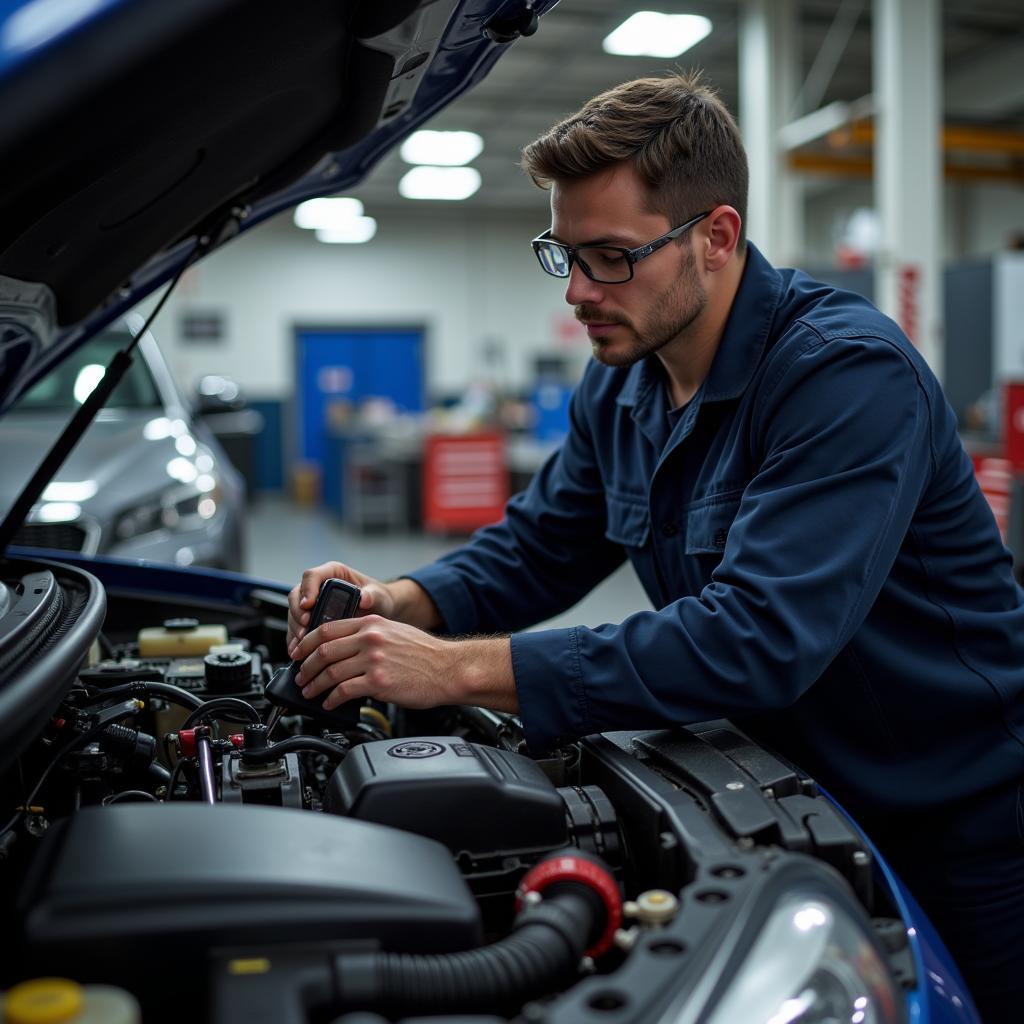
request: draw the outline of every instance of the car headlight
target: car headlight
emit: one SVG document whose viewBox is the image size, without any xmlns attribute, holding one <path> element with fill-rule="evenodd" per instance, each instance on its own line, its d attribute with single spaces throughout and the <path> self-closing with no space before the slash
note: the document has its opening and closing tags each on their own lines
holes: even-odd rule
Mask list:
<svg viewBox="0 0 1024 1024">
<path fill-rule="evenodd" d="M 126 541 L 139 536 L 164 530 L 176 532 L 199 529 L 215 516 L 221 505 L 222 492 L 216 481 L 208 476 L 194 485 L 187 485 L 171 488 L 157 498 L 122 512 L 116 523 L 114 532 L 118 541 Z"/>
<path fill-rule="evenodd" d="M 752 1024 L 898 1024 L 906 1019 L 904 999 L 888 968 L 861 923 L 836 902 L 821 894 L 785 894 L 771 911 L 760 932 L 707 1020 L 707 1024 L 733 1024 L 740 1020 Z"/>
</svg>

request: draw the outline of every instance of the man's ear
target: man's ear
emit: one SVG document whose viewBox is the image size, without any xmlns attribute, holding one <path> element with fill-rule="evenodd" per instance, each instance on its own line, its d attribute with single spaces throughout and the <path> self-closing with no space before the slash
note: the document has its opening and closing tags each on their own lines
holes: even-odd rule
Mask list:
<svg viewBox="0 0 1024 1024">
<path fill-rule="evenodd" d="M 710 272 L 719 271 L 729 262 L 739 244 L 741 228 L 741 220 L 737 211 L 732 206 L 720 205 L 713 210 L 702 225 L 704 268 Z"/>
</svg>

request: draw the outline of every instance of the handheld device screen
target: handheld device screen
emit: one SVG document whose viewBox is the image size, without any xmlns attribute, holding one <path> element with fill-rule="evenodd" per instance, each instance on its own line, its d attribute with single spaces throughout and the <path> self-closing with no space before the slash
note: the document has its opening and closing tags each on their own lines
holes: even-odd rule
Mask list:
<svg viewBox="0 0 1024 1024">
<path fill-rule="evenodd" d="M 310 631 L 325 622 L 352 617 L 358 609 L 361 592 L 359 588 L 339 579 L 333 578 L 325 581 L 319 593 L 311 615 L 308 628 Z"/>
</svg>

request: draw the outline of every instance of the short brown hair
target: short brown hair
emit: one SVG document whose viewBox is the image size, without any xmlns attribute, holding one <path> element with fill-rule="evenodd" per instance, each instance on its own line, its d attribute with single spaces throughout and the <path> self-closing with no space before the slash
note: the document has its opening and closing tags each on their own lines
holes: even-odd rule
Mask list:
<svg viewBox="0 0 1024 1024">
<path fill-rule="evenodd" d="M 554 126 L 523 150 L 522 165 L 536 185 L 547 189 L 553 183 L 587 176 L 628 159 L 650 189 L 650 208 L 667 215 L 673 227 L 708 209 L 724 203 L 735 208 L 741 219 L 740 247 L 744 244 L 748 178 L 747 160 L 737 125 L 713 88 L 703 83 L 700 71 L 628 81 L 591 99 L 578 111 Z"/>
</svg>

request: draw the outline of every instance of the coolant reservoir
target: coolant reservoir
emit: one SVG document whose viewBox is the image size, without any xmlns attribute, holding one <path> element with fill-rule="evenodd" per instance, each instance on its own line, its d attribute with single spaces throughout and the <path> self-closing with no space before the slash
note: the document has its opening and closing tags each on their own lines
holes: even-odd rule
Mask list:
<svg viewBox="0 0 1024 1024">
<path fill-rule="evenodd" d="M 112 986 L 95 984 L 81 985 L 71 980 L 62 978 L 40 978 L 20 983 L 0 997 L 0 1013 L 3 1024 L 141 1024 L 141 1011 L 138 1003 L 132 994 L 123 989 Z"/>
<path fill-rule="evenodd" d="M 162 627 L 143 628 L 138 634 L 139 654 L 141 658 L 156 657 L 179 657 L 209 654 L 211 646 L 228 643 L 227 628 L 223 625 L 200 625 L 196 619 L 172 619 L 166 621 Z"/>
</svg>

